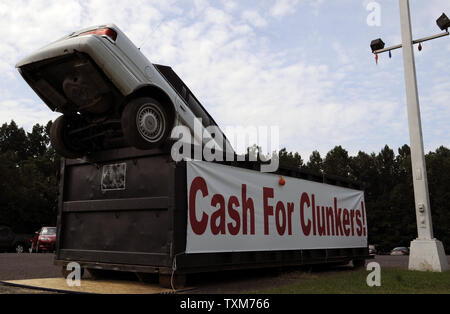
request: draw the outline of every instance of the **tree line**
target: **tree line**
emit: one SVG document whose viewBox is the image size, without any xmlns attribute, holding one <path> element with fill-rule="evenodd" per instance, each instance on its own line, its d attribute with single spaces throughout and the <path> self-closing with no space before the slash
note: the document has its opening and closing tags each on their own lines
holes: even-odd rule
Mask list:
<svg viewBox="0 0 450 314">
<path fill-rule="evenodd" d="M 395 152 L 387 145 L 379 152 L 370 154 L 360 151 L 356 156 L 352 156 L 341 146 L 336 146 L 323 157 L 317 150 L 313 152 L 307 161 L 303 160 L 299 153 L 289 152 L 285 149 L 279 151 L 280 164 L 308 170 L 318 173 L 335 175 L 362 183 L 364 189 L 369 232 L 369 243 L 376 244 L 383 250 L 387 251 L 396 246 L 407 246 L 417 235 L 411 165 L 409 145 L 404 145 Z M 51 121 L 44 125 L 35 124 L 29 133 L 13 121 L 2 125 L 0 129 L 0 224 L 10 225 L 16 232 L 32 232 L 45 225 L 56 225 L 58 185 L 60 158 L 51 147 L 49 135 Z M 450 199 L 450 150 L 442 145 L 433 152 L 429 152 L 426 157 L 432 215 L 435 237 L 443 242 L 447 252 L 450 252 L 450 215 L 448 203 Z"/>
<path fill-rule="evenodd" d="M 38 124 L 34 125 L 31 132 L 26 132 L 13 121 L 2 125 L 0 129 L 0 224 L 11 226 L 15 232 L 32 233 L 43 226 L 56 226 L 58 179 L 59 163 L 60 159 L 50 145 L 49 135 L 51 122 L 44 126 Z"/>
<path fill-rule="evenodd" d="M 386 252 L 397 246 L 409 246 L 411 240 L 417 238 L 417 231 L 410 150 L 409 145 L 402 145 L 395 154 L 393 149 L 386 145 L 379 153 L 366 153 L 360 150 L 356 156 L 349 156 L 348 152 L 341 146 L 336 146 L 323 157 L 316 150 L 311 154 L 308 161 L 304 161 L 298 153 L 288 152 L 283 148 L 279 153 L 280 163 L 289 166 L 342 177 L 361 183 L 365 193 L 365 198 L 369 232 L 368 240 L 370 244 L 376 244 L 382 251 Z M 434 236 L 443 242 L 447 253 L 450 253 L 450 213 L 449 209 L 450 191 L 450 150 L 442 145 L 434 151 L 425 155 L 426 160 Z"/>
</svg>

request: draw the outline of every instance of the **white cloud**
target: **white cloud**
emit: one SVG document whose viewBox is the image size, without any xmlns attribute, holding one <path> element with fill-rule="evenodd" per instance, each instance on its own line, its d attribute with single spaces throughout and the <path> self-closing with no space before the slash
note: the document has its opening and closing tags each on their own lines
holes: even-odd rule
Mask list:
<svg viewBox="0 0 450 314">
<path fill-rule="evenodd" d="M 337 39 L 325 37 L 331 44 L 329 58 L 305 58 L 303 43 L 281 49 L 273 45 L 264 32 L 277 33 L 279 29 L 271 29 L 271 23 L 295 12 L 300 4 L 307 4 L 309 10 L 317 10 L 323 2 L 310 0 L 277 1 L 265 12 L 252 8 L 243 7 L 242 3 L 223 1 L 216 7 L 212 2 L 199 0 L 182 5 L 174 1 L 139 1 L 131 6 L 125 1 L 112 2 L 104 0 L 76 1 L 22 1 L 0 2 L 0 79 L 5 83 L 0 86 L 0 121 L 16 120 L 19 125 L 30 127 L 37 122 L 44 123 L 58 116 L 48 109 L 37 96 L 12 96 L 28 88 L 23 80 L 19 79 L 14 64 L 22 57 L 43 45 L 81 27 L 114 21 L 138 47 L 143 43 L 142 52 L 153 62 L 171 65 L 193 91 L 223 129 L 228 125 L 276 125 L 280 127 L 281 145 L 300 152 L 305 159 L 315 148 L 324 154 L 335 145 L 342 145 L 352 152 L 378 150 L 390 141 L 403 143 L 408 139 L 405 107 L 403 103 L 404 89 L 402 68 L 392 68 L 393 61 L 384 61 L 367 76 L 360 62 L 359 50 L 344 49 Z M 448 111 L 448 86 L 441 82 L 428 96 L 441 112 L 439 125 L 441 130 L 448 130 L 444 123 L 450 115 Z M 425 119 L 440 112 L 424 108 Z M 395 98 L 388 84 L 400 86 Z M 437 137 L 441 144 L 446 134 Z M 447 65 L 444 59 L 442 67 Z"/>
<path fill-rule="evenodd" d="M 52 112 L 45 104 L 41 103 L 37 105 L 33 99 L 23 98 L 19 98 L 0 100 L 0 124 L 3 124 L 5 122 L 9 123 L 13 119 L 20 127 L 24 127 L 25 130 L 29 130 L 37 123 L 44 125 L 50 120 L 53 120 L 61 114 Z"/>
<path fill-rule="evenodd" d="M 299 2 L 299 0 L 276 0 L 275 4 L 271 7 L 270 11 L 271 15 L 275 17 L 280 18 L 286 15 L 294 13 L 296 9 L 296 7 Z"/>
<path fill-rule="evenodd" d="M 163 52 L 167 42 L 177 46 L 177 53 L 171 63 L 175 69 L 186 82 L 222 127 L 241 125 L 267 126 L 276 125 L 280 126 L 281 145 L 304 152 L 320 149 L 325 152 L 338 143 L 353 145 L 364 142 L 369 127 L 374 134 L 382 134 L 376 128 L 381 123 L 389 129 L 397 129 L 398 106 L 389 101 L 364 100 L 348 103 L 333 96 L 333 91 L 339 88 L 340 80 L 353 70 L 352 66 L 343 67 L 340 78 L 326 66 L 321 64 L 308 64 L 298 59 L 294 64 L 284 63 L 282 54 L 272 52 L 265 48 L 255 33 L 251 32 L 241 33 L 236 30 L 236 18 L 229 24 L 216 25 L 200 17 L 194 25 L 182 25 L 168 37 L 162 34 L 161 41 L 157 41 L 145 52 L 158 60 L 166 57 Z M 228 34 L 223 39 L 216 34 Z"/>
<path fill-rule="evenodd" d="M 247 22 L 256 27 L 263 27 L 267 26 L 267 21 L 256 11 L 251 10 L 247 10 L 242 13 L 242 18 Z"/>
<path fill-rule="evenodd" d="M 348 53 L 342 44 L 336 41 L 332 44 L 333 49 L 335 52 L 339 62 L 344 65 L 349 63 L 350 61 L 350 57 L 349 59 Z"/>
<path fill-rule="evenodd" d="M 325 1 L 326 0 L 309 0 L 309 3 L 311 6 L 315 15 L 318 15 L 321 7 Z"/>
<path fill-rule="evenodd" d="M 301 0 L 303 1 L 297 0 L 275 0 L 275 4 L 272 5 L 269 11 L 271 16 L 277 18 L 281 18 L 287 15 L 295 14 L 300 3 L 305 3 L 309 5 L 312 10 L 313 14 L 317 16 L 321 7 L 325 0 Z"/>
<path fill-rule="evenodd" d="M 238 6 L 236 2 L 231 0 L 221 0 L 222 4 L 224 7 L 226 11 L 231 11 L 235 10 Z"/>
</svg>

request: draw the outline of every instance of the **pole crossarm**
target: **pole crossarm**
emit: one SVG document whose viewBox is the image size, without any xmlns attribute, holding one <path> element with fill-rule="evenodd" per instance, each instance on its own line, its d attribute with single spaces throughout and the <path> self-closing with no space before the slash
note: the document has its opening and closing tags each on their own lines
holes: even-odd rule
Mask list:
<svg viewBox="0 0 450 314">
<path fill-rule="evenodd" d="M 415 40 L 412 41 L 413 44 L 417 44 L 431 40 L 439 38 L 450 35 L 450 33 L 447 31 L 436 35 L 434 35 L 430 36 Z M 402 44 L 398 44 L 400 45 L 397 45 L 389 47 L 374 51 L 373 53 L 375 54 L 379 54 L 390 51 L 402 48 L 403 47 Z"/>
</svg>

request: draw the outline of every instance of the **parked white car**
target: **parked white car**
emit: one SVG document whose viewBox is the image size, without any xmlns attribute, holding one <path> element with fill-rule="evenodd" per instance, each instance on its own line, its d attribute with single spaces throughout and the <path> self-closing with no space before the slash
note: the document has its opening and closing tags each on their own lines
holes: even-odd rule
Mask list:
<svg viewBox="0 0 450 314">
<path fill-rule="evenodd" d="M 393 249 L 392 249 L 390 253 L 390 255 L 394 256 L 401 255 L 409 255 L 409 248 L 405 247 L 397 247 Z"/>
<path fill-rule="evenodd" d="M 217 125 L 186 85 L 170 67 L 152 64 L 115 24 L 108 24 L 88 28 L 75 32 L 44 47 L 18 62 L 16 66 L 23 77 L 49 108 L 63 114 L 54 121 L 50 132 L 52 145 L 60 155 L 70 158 L 79 158 L 91 152 L 116 147 L 133 146 L 139 149 L 148 149 L 160 147 L 166 143 L 172 129 L 176 125 L 188 126 L 193 134 L 195 118 L 201 118 L 203 127 Z M 202 137 L 197 137 L 193 143 L 202 143 Z"/>
</svg>

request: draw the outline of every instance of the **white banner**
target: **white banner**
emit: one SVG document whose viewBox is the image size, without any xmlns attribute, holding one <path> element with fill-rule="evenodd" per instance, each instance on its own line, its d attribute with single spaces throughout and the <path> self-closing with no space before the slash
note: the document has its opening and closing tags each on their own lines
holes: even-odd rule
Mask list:
<svg viewBox="0 0 450 314">
<path fill-rule="evenodd" d="M 367 247 L 367 223 L 365 210 L 364 195 L 362 191 L 283 176 L 284 186 L 280 180 L 280 175 L 262 173 L 250 170 L 201 161 L 188 161 L 187 166 L 187 178 L 188 208 L 186 253 L 284 250 Z"/>
</svg>

